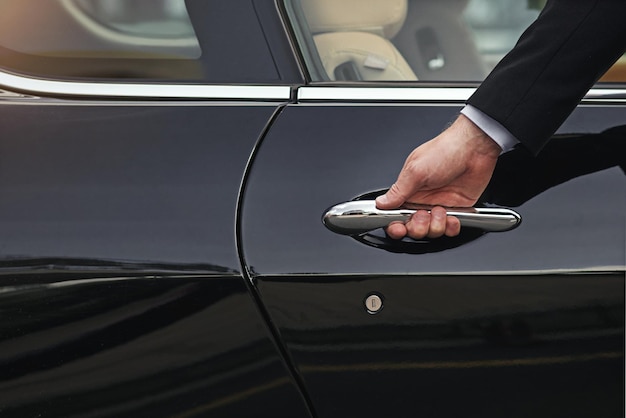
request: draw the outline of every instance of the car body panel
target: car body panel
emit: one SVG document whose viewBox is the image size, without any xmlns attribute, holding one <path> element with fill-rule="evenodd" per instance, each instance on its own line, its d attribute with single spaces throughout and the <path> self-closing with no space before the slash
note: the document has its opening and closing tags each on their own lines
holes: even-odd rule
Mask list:
<svg viewBox="0 0 626 418">
<path fill-rule="evenodd" d="M 295 362 L 319 417 L 330 417 L 357 414 L 451 416 L 462 414 L 488 417 L 511 416 L 516 417 L 621 416 L 624 400 L 623 372 L 624 368 L 623 275 L 539 275 L 499 276 L 427 275 L 408 274 L 396 276 L 382 275 L 260 276 L 256 279 L 257 287 Z M 366 297 L 372 294 L 381 295 L 384 308 L 373 316 L 365 308 Z"/>
<path fill-rule="evenodd" d="M 520 151 L 504 156 L 486 193 L 488 200 L 482 203 L 514 207 L 522 216 L 522 225 L 515 230 L 485 235 L 455 249 L 442 252 L 423 244 L 425 254 L 418 259 L 394 252 L 393 245 L 386 252 L 367 247 L 353 239 L 331 233 L 323 227 L 321 218 L 326 209 L 333 205 L 372 191 L 389 187 L 394 181 L 406 155 L 421 142 L 436 135 L 459 112 L 459 105 L 336 103 L 291 104 L 282 112 L 263 142 L 252 165 L 244 203 L 244 253 L 250 269 L 257 274 L 377 274 L 541 271 L 566 269 L 581 271 L 623 266 L 625 197 L 619 191 L 624 189 L 624 174 L 618 163 L 623 163 L 623 129 L 606 140 L 590 135 L 581 135 L 574 142 L 566 138 L 555 139 L 553 147 L 561 153 L 570 152 L 573 144 L 601 142 L 604 146 L 595 153 L 578 153 L 563 161 L 556 152 L 545 152 L 548 159 L 542 166 L 535 165 Z M 625 115 L 623 107 L 596 107 L 581 107 L 562 128 L 561 133 L 599 133 L 622 125 Z M 553 184 L 535 183 L 542 175 L 550 176 Z M 511 178 L 511 170 L 527 175 L 527 184 L 523 178 Z M 507 187 L 507 181 L 515 181 L 515 187 Z M 578 232 L 573 225 L 583 228 L 584 234 Z M 597 223 L 587 227 L 582 221 Z M 605 162 L 605 153 L 613 157 Z M 551 167 L 557 174 L 546 172 Z"/>
<path fill-rule="evenodd" d="M 242 416 L 262 406 L 274 416 L 308 416 L 308 410 L 252 295 L 246 280 L 241 274 L 235 234 L 236 212 L 240 186 L 250 154 L 280 104 L 251 102 L 129 102 L 61 100 L 9 97 L 2 100 L 0 186 L 5 194 L 1 211 L 3 244 L 0 271 L 3 367 L 0 412 L 13 416 L 48 414 L 59 416 L 208 416 Z"/>
<path fill-rule="evenodd" d="M 3 273 L 0 280 L 3 284 L 0 296 L 1 336 L 0 413 L 4 416 L 122 417 L 141 416 L 163 417 L 182 416 L 189 417 L 204 416 L 219 417 L 252 416 L 251 411 L 262 409 L 273 416 L 292 417 L 309 417 L 298 390 L 290 378 L 242 278 L 230 275 L 218 276 L 192 275 L 106 278 L 57 272 L 57 281 L 40 283 L 51 274 L 44 271 L 19 278 Z"/>
<path fill-rule="evenodd" d="M 391 185 L 405 157 L 419 143 L 435 135 L 459 113 L 459 104 L 399 103 L 321 101 L 289 105 L 273 125 L 253 160 L 242 206 L 243 257 L 264 302 L 302 376 L 319 417 L 368 414 L 384 416 L 391 411 L 436 416 L 618 416 L 623 408 L 624 310 L 624 238 L 626 210 L 624 160 L 626 107 L 618 106 L 581 106 L 568 120 L 541 156 L 535 159 L 520 149 L 503 155 L 481 202 L 514 208 L 523 217 L 522 224 L 512 231 L 474 235 L 463 232 L 460 239 L 441 239 L 422 242 L 393 242 L 377 232 L 378 245 L 368 245 L 369 241 L 333 233 L 324 227 L 320 217 L 329 206 Z M 364 303 L 369 295 L 378 295 L 384 304 L 380 313 L 369 313 Z"/>
<path fill-rule="evenodd" d="M 234 234 L 235 216 L 239 187 L 250 154 L 278 105 L 197 103 L 189 105 L 171 104 L 79 103 L 71 101 L 33 105 L 33 100 L 9 101 L 0 104 L 3 114 L 1 151 L 4 160 L 0 182 L 6 200 L 0 211 L 4 246 L 2 259 L 21 258 L 59 257 L 169 263 L 176 265 L 205 264 L 220 266 L 227 271 L 240 270 Z"/>
</svg>

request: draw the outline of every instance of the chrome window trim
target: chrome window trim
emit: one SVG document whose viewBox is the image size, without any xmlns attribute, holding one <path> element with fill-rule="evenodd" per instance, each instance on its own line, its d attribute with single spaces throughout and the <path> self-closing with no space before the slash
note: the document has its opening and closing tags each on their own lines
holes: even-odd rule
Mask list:
<svg viewBox="0 0 626 418">
<path fill-rule="evenodd" d="M 583 100 L 595 100 L 593 99 L 609 100 L 626 101 L 626 88 L 612 88 L 614 89 L 606 88 L 591 88 Z"/>
<path fill-rule="evenodd" d="M 394 102 L 419 102 L 423 101 L 446 102 L 465 102 L 474 92 L 477 88 L 469 87 L 419 87 L 413 86 L 395 87 L 360 87 L 330 86 L 309 86 L 298 89 L 297 98 L 299 102 L 316 101 L 371 101 Z M 612 102 L 626 103 L 626 88 L 592 88 L 584 98 L 583 103 Z"/>
<path fill-rule="evenodd" d="M 298 89 L 298 101 L 391 101 L 395 102 L 410 101 L 465 101 L 475 90 L 475 88 L 457 87 L 448 88 L 440 87 L 377 87 L 350 87 L 312 86 Z"/>
<path fill-rule="evenodd" d="M 282 101 L 291 99 L 291 86 L 285 85 L 226 85 L 188 84 L 166 84 L 91 82 L 67 81 L 52 80 L 23 76 L 0 71 L 0 87 L 10 91 L 23 92 L 36 95 L 51 95 L 89 97 L 146 98 L 195 99 L 267 100 L 276 101 Z"/>
</svg>

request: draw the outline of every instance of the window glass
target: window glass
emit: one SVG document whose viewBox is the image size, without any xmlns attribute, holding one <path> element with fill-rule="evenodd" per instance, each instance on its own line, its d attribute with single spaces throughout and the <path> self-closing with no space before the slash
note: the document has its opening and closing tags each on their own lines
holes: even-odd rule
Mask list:
<svg viewBox="0 0 626 418">
<path fill-rule="evenodd" d="M 183 0 L 0 0 L 0 65 L 12 71 L 36 75 L 78 78 L 126 78 L 196 80 L 203 78 L 200 63 L 201 50 Z"/>
<path fill-rule="evenodd" d="M 485 64 L 487 69 L 491 70 L 504 56 L 507 52 L 511 50 L 523 32 L 538 16 L 541 10 L 537 7 L 530 7 L 526 1 L 514 0 L 470 0 L 463 13 L 463 20 L 468 26 L 478 53 Z"/>
<path fill-rule="evenodd" d="M 313 81 L 461 81 L 474 82 L 481 81 L 515 44 L 522 32 L 537 18 L 546 0 L 310 0 L 287 0 L 287 8 L 306 64 Z M 626 81 L 626 60 L 622 59 L 604 76 L 603 81 Z"/>
<path fill-rule="evenodd" d="M 90 16 L 95 25 L 94 30 L 101 30 L 108 27 L 114 34 L 135 36 L 142 38 L 178 40 L 180 44 L 189 44 L 190 49 L 183 53 L 192 54 L 191 58 L 196 58 L 200 51 L 186 8 L 184 0 L 135 0 L 131 2 L 124 0 L 66 0 L 63 4 L 75 15 L 81 11 Z"/>
</svg>

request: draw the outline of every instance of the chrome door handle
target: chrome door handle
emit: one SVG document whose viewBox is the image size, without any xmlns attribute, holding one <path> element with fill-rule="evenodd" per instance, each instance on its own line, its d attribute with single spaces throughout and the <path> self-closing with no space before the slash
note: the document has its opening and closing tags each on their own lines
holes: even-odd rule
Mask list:
<svg viewBox="0 0 626 418">
<path fill-rule="evenodd" d="M 422 209 L 430 211 L 433 206 L 406 204 L 401 208 L 393 210 L 378 210 L 374 200 L 359 200 L 342 203 L 329 208 L 323 216 L 323 222 L 327 228 L 334 232 L 345 235 L 359 235 L 378 228 L 383 228 L 394 222 L 407 222 L 416 211 Z M 513 210 L 502 208 L 473 208 L 446 208 L 447 215 L 457 217 L 461 223 L 461 227 L 476 228 L 486 232 L 499 232 L 511 230 L 519 225 L 521 221 L 521 216 Z"/>
</svg>

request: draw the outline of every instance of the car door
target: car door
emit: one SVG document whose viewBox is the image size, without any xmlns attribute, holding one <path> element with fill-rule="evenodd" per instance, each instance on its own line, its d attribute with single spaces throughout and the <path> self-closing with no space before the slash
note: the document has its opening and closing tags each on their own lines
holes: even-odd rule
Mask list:
<svg viewBox="0 0 626 418">
<path fill-rule="evenodd" d="M 250 155 L 271 121 L 292 95 L 290 84 L 302 79 L 293 57 L 282 52 L 289 44 L 272 43 L 277 33 L 284 34 L 273 5 L 256 7 L 250 2 L 68 0 L 43 2 L 2 0 L 0 4 L 0 243 L 0 416 L 124 417 L 129 416 L 290 416 L 310 416 L 295 378 L 274 340 L 241 269 L 234 227 L 240 187 Z"/>
<path fill-rule="evenodd" d="M 382 229 L 345 236 L 327 229 L 321 219 L 330 206 L 354 200 L 371 199 L 394 182 L 406 156 L 413 148 L 438 134 L 457 115 L 474 86 L 450 82 L 463 75 L 450 68 L 443 82 L 418 82 L 392 83 L 363 79 L 372 71 L 388 71 L 379 60 L 361 66 L 362 60 L 329 72 L 328 59 L 314 51 L 328 46 L 311 36 L 322 13 L 310 16 L 300 2 L 284 2 L 313 83 L 298 89 L 298 100 L 282 110 L 253 157 L 241 206 L 242 259 L 301 378 L 318 417 L 357 416 L 547 416 L 621 416 L 623 410 L 625 225 L 625 91 L 615 84 L 592 90 L 537 159 L 520 150 L 501 155 L 493 179 L 478 205 L 511 208 L 523 218 L 519 226 L 503 233 L 464 228 L 459 238 L 416 241 L 387 239 Z M 445 22 L 434 20 L 454 2 L 409 2 L 406 20 L 422 9 L 436 40 L 429 51 L 432 67 L 409 65 L 416 74 L 454 64 L 455 55 L 445 50 Z M 479 52 L 478 61 L 487 66 L 494 56 L 479 43 L 472 48 Z M 387 16 L 389 11 L 368 13 L 353 8 L 347 15 Z M 479 30 L 499 29 L 476 25 Z M 376 34 L 386 33 L 384 25 Z"/>
</svg>

